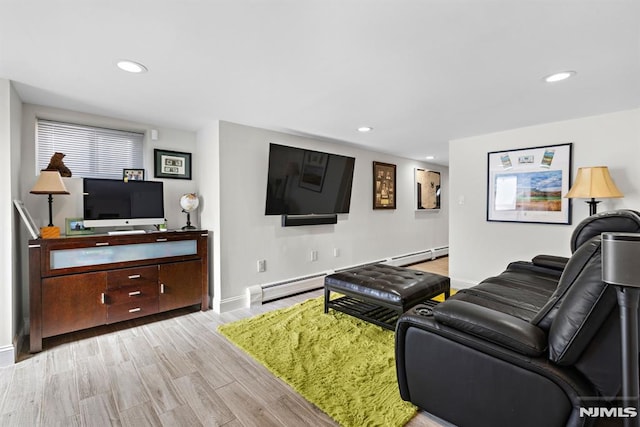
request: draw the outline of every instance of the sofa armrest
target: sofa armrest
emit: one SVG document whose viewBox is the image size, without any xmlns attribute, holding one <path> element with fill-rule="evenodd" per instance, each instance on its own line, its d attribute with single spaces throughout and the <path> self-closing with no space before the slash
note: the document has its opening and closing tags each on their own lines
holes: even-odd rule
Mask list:
<svg viewBox="0 0 640 427">
<path fill-rule="evenodd" d="M 534 325 L 515 317 L 485 307 L 459 300 L 449 300 L 434 307 L 434 317 L 438 322 L 453 328 L 484 339 L 525 355 L 535 357 L 542 355 L 546 349 L 547 339 L 543 330 Z"/>
<path fill-rule="evenodd" d="M 558 270 L 562 271 L 565 267 L 569 259 L 570 258 L 557 256 L 547 255 L 538 255 L 532 259 L 532 263 L 536 266 Z"/>
</svg>

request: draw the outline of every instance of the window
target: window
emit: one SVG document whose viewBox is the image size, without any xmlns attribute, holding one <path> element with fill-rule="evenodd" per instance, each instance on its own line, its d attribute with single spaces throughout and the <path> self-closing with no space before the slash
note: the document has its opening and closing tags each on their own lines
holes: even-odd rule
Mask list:
<svg viewBox="0 0 640 427">
<path fill-rule="evenodd" d="M 140 133 L 45 120 L 37 118 L 36 129 L 36 163 L 38 171 L 47 167 L 52 156 L 56 152 L 61 152 L 65 154 L 64 163 L 72 172 L 74 177 L 80 177 L 122 179 L 123 168 L 143 168 L 143 157 L 142 159 L 144 134 Z"/>
</svg>

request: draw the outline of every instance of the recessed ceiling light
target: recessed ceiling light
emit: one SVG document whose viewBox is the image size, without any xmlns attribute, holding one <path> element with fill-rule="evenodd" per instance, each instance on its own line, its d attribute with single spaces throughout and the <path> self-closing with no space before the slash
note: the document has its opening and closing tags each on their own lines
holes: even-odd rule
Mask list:
<svg viewBox="0 0 640 427">
<path fill-rule="evenodd" d="M 143 73 L 148 71 L 147 67 L 141 64 L 134 61 L 126 60 L 121 60 L 117 62 L 117 66 L 121 69 L 128 72 L 135 73 Z"/>
<path fill-rule="evenodd" d="M 360 132 L 364 132 L 363 133 L 372 131 L 374 129 L 371 127 L 367 126 L 363 126 L 356 129 Z"/>
<path fill-rule="evenodd" d="M 544 78 L 544 81 L 549 83 L 558 82 L 569 78 L 575 75 L 577 73 L 574 71 L 564 71 L 562 72 L 556 73 L 548 76 Z"/>
<path fill-rule="evenodd" d="M 427 156 L 426 157 L 427 160 L 431 160 L 435 159 L 435 156 L 431 155 Z"/>
</svg>

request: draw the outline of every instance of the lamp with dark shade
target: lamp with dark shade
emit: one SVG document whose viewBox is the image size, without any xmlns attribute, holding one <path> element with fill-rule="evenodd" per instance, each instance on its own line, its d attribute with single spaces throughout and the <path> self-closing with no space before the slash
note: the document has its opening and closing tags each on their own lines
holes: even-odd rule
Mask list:
<svg viewBox="0 0 640 427">
<path fill-rule="evenodd" d="M 597 204 L 601 202 L 595 198 L 620 198 L 624 196 L 615 184 L 609 173 L 608 167 L 604 166 L 596 166 L 594 167 L 585 167 L 579 168 L 573 185 L 565 197 L 570 198 L 580 198 L 591 199 L 586 201 L 590 208 L 590 215 L 597 214 Z"/>
<path fill-rule="evenodd" d="M 53 194 L 70 194 L 66 188 L 58 170 L 52 170 L 44 169 L 41 172 L 35 184 L 29 193 L 36 194 L 48 194 L 49 214 L 49 223 L 47 227 L 41 227 L 41 234 L 42 238 L 54 238 L 60 236 L 60 228 L 53 225 L 52 212 Z"/>
</svg>

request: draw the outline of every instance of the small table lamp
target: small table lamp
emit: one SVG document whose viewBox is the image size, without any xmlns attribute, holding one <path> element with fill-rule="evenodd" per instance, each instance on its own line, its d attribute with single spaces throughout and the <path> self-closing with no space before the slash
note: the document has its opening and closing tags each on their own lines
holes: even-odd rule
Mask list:
<svg viewBox="0 0 640 427">
<path fill-rule="evenodd" d="M 598 166 L 594 167 L 583 167 L 578 169 L 577 175 L 574 183 L 570 190 L 565 196 L 568 198 L 582 198 L 591 199 L 585 202 L 590 205 L 590 216 L 596 214 L 597 210 L 597 204 L 601 202 L 594 199 L 597 198 L 620 198 L 624 196 L 617 187 L 612 179 L 606 166 Z"/>
<path fill-rule="evenodd" d="M 67 190 L 59 172 L 60 171 L 44 169 L 41 172 L 35 184 L 29 193 L 36 194 L 48 194 L 49 212 L 49 223 L 47 227 L 41 227 L 41 238 L 54 238 L 60 236 L 60 228 L 53 225 L 52 212 L 53 194 L 70 194 Z"/>
<path fill-rule="evenodd" d="M 640 298 L 640 239 L 639 233 L 602 233 L 602 281 L 616 287 L 618 304 L 620 308 L 622 367 L 622 399 L 626 407 L 633 407 L 636 411 L 640 411 L 639 359 L 638 352 L 638 310 Z M 640 426 L 640 415 L 633 418 L 625 418 L 625 427 Z"/>
</svg>

